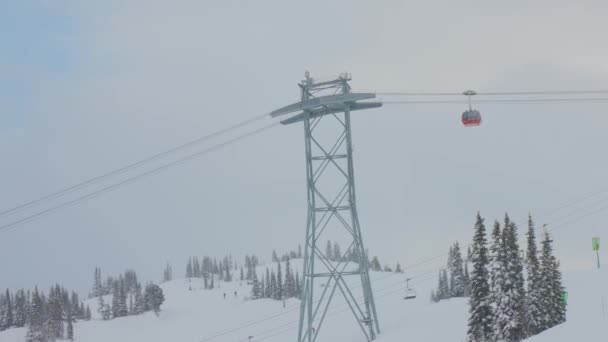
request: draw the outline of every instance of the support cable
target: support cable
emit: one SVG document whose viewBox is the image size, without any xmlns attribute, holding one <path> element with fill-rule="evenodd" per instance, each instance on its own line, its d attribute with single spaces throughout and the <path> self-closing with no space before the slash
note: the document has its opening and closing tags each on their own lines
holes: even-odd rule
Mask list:
<svg viewBox="0 0 608 342">
<path fill-rule="evenodd" d="M 269 125 L 264 126 L 255 130 L 228 140 L 219 144 L 213 146 L 191 154 L 147 171 L 114 184 L 110 185 L 68 201 L 20 219 L 0 226 L 0 232 L 10 228 L 49 214 L 57 210 L 74 205 L 82 201 L 93 198 L 103 193 L 108 192 L 137 181 L 145 177 L 152 175 L 169 168 L 199 157 L 211 152 L 218 150 L 229 145 L 267 130 L 280 124 L 278 121 Z"/>
<path fill-rule="evenodd" d="M 545 95 L 587 95 L 608 94 L 608 90 L 564 90 L 560 91 L 499 91 L 477 92 L 477 95 L 486 96 L 522 96 Z M 395 96 L 463 96 L 462 92 L 411 92 L 389 91 L 374 92 L 378 95 Z"/>
<path fill-rule="evenodd" d="M 122 174 L 132 169 L 150 162 L 170 155 L 203 142 L 220 136 L 236 129 L 247 125 L 267 117 L 267 113 L 243 121 L 204 136 L 200 137 L 164 151 L 155 154 L 135 162 L 81 182 L 54 192 L 48 194 L 0 212 L 0 218 L 8 215 L 13 214 L 28 208 L 60 197 L 73 192 L 87 186 L 95 184 L 107 178 Z"/>
</svg>

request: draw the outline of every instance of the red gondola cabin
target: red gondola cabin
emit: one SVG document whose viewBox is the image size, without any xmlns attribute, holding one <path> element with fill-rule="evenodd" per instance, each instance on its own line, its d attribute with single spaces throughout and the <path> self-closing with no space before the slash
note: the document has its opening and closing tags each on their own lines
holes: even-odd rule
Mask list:
<svg viewBox="0 0 608 342">
<path fill-rule="evenodd" d="M 466 127 L 473 126 L 479 126 L 481 123 L 481 117 L 480 112 L 476 110 L 470 109 L 471 110 L 466 110 L 462 115 L 462 122 Z"/>
</svg>

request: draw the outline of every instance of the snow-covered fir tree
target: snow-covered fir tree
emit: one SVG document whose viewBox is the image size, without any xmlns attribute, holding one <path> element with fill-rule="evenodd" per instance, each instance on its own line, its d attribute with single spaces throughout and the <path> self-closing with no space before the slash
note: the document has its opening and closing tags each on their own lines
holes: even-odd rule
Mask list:
<svg viewBox="0 0 608 342">
<path fill-rule="evenodd" d="M 4 296 L 0 294 L 0 331 L 5 330 L 10 328 L 14 326 L 13 304 L 11 300 L 11 296 L 8 288 Z"/>
<path fill-rule="evenodd" d="M 336 261 L 342 261 L 342 253 L 339 244 L 336 242 L 334 242 L 333 251 L 333 260 Z"/>
<path fill-rule="evenodd" d="M 151 283 L 146 286 L 144 293 L 144 300 L 146 308 L 155 312 L 156 315 L 158 315 L 161 309 L 161 305 L 162 305 L 165 299 L 164 294 L 161 288 L 155 284 Z"/>
<path fill-rule="evenodd" d="M 450 297 L 463 297 L 465 293 L 466 285 L 464 274 L 463 261 L 458 241 L 450 249 L 450 263 L 448 266 L 450 277 Z"/>
<path fill-rule="evenodd" d="M 502 233 L 502 243 L 501 248 L 502 260 L 500 270 L 497 276 L 497 291 L 495 294 L 496 306 L 494 314 L 495 336 L 496 341 L 520 341 L 525 338 L 524 323 L 525 295 L 524 285 L 523 268 L 518 241 L 516 225 L 505 214 L 505 221 Z"/>
<path fill-rule="evenodd" d="M 138 283 L 134 291 L 134 314 L 138 315 L 144 312 L 145 312 L 145 304 L 143 296 L 142 289 L 141 285 Z"/>
<path fill-rule="evenodd" d="M 74 333 L 73 320 L 72 313 L 68 311 L 67 321 L 66 334 L 66 338 L 71 341 L 75 340 L 74 339 Z"/>
<path fill-rule="evenodd" d="M 105 302 L 103 296 L 99 296 L 98 299 L 98 311 L 103 320 L 108 320 L 112 318 L 112 311 L 110 306 L 106 303 Z"/>
<path fill-rule="evenodd" d="M 465 262 L 464 265 L 464 297 L 469 297 L 471 293 L 471 284 L 470 275 L 469 271 L 468 262 Z"/>
<path fill-rule="evenodd" d="M 94 278 L 93 291 L 92 296 L 94 297 L 98 297 L 102 295 L 103 295 L 103 286 L 102 281 L 101 268 L 97 267 L 96 266 L 94 273 Z"/>
<path fill-rule="evenodd" d="M 246 273 L 245 279 L 247 280 L 251 280 L 253 276 L 254 270 L 253 266 L 252 265 L 251 259 L 248 254 L 245 257 L 245 266 L 247 270 Z"/>
<path fill-rule="evenodd" d="M 60 339 L 64 337 L 64 333 L 63 311 L 62 306 L 61 291 L 59 285 L 51 288 L 46 305 L 44 305 L 44 311 L 46 311 L 47 320 L 46 322 L 47 326 L 47 330 L 48 336 L 54 339 Z"/>
<path fill-rule="evenodd" d="M 173 273 L 171 265 L 167 261 L 165 268 L 163 272 L 163 282 L 167 282 L 172 280 L 173 278 Z"/>
<path fill-rule="evenodd" d="M 543 315 L 539 323 L 539 330 L 542 331 L 550 328 L 565 321 L 565 306 L 562 300 L 562 294 L 564 289 L 561 283 L 561 273 L 559 270 L 559 264 L 553 253 L 552 240 L 549 232 L 545 231 L 542 243 L 542 250 L 540 258 L 540 270 L 541 278 L 539 294 L 542 300 L 542 306 L 544 310 Z"/>
<path fill-rule="evenodd" d="M 266 268 L 265 285 L 265 292 L 264 297 L 267 298 L 272 298 L 273 290 L 271 282 L 271 278 L 269 268 Z"/>
<path fill-rule="evenodd" d="M 491 241 L 489 251 L 489 257 L 490 263 L 489 267 L 490 277 L 490 288 L 492 297 L 492 301 L 495 306 L 496 300 L 495 295 L 498 291 L 498 286 L 497 282 L 499 273 L 500 273 L 503 261 L 502 260 L 503 256 L 502 251 L 502 237 L 500 223 L 495 220 L 491 236 Z"/>
<path fill-rule="evenodd" d="M 494 327 L 493 322 L 492 299 L 490 291 L 490 285 L 488 281 L 488 272 L 489 260 L 486 236 L 486 231 L 483 219 L 478 212 L 474 229 L 474 234 L 471 252 L 471 260 L 473 264 L 473 270 L 471 275 L 470 286 L 469 313 L 467 337 L 469 342 L 488 342 L 493 341 L 494 335 L 493 329 Z"/>
<path fill-rule="evenodd" d="M 279 261 L 277 264 L 277 277 L 275 290 L 275 294 L 274 298 L 277 300 L 281 300 L 284 299 L 283 288 L 283 280 L 281 264 Z"/>
<path fill-rule="evenodd" d="M 272 298 L 276 300 L 278 300 L 278 291 L 276 290 L 277 286 L 277 280 L 274 271 L 271 271 L 269 288 L 270 298 Z"/>
<path fill-rule="evenodd" d="M 535 231 L 535 225 L 530 214 L 528 220 L 527 243 L 527 250 L 525 263 L 527 274 L 527 287 L 525 313 L 525 321 L 526 335 L 531 336 L 538 334 L 541 330 L 542 323 L 542 319 L 545 315 L 542 300 L 541 288 L 542 284 Z"/>
<path fill-rule="evenodd" d="M 51 340 L 46 328 L 45 323 L 43 312 L 43 302 L 39 292 L 37 288 L 35 288 L 32 297 L 28 315 L 29 317 L 27 326 L 26 337 L 26 342 L 45 342 Z"/>
<path fill-rule="evenodd" d="M 325 256 L 328 260 L 333 261 L 334 259 L 333 249 L 332 246 L 331 241 L 328 240 L 326 245 L 326 249 Z"/>
<path fill-rule="evenodd" d="M 277 255 L 276 250 L 273 250 L 272 255 L 272 261 L 274 262 L 278 262 L 279 260 L 278 256 Z"/>
<path fill-rule="evenodd" d="M 260 284 L 258 280 L 257 274 L 258 273 L 254 272 L 252 278 L 252 284 L 251 295 L 252 299 L 257 299 L 262 298 L 262 292 Z"/>
<path fill-rule="evenodd" d="M 382 267 L 377 256 L 374 256 L 370 263 L 370 269 L 374 271 L 382 271 Z"/>
<path fill-rule="evenodd" d="M 297 298 L 301 298 L 301 282 L 298 271 L 297 273 L 296 271 L 295 282 L 295 295 Z"/>
<path fill-rule="evenodd" d="M 283 294 L 284 294 L 284 298 L 289 298 L 296 297 L 296 294 L 295 279 L 292 272 L 289 257 L 286 261 L 285 270 L 285 278 Z"/>
<path fill-rule="evenodd" d="M 438 301 L 450 298 L 449 280 L 447 270 L 443 269 L 439 271 L 438 284 L 438 288 L 436 292 L 435 293 L 437 300 Z"/>
<path fill-rule="evenodd" d="M 185 277 L 188 278 L 192 278 L 193 276 L 193 269 L 192 258 L 189 258 L 186 269 Z"/>
<path fill-rule="evenodd" d="M 22 289 L 15 294 L 14 303 L 15 308 L 14 313 L 14 325 L 19 328 L 25 326 L 27 321 L 27 306 L 28 308 L 27 301 L 25 291 Z"/>
</svg>

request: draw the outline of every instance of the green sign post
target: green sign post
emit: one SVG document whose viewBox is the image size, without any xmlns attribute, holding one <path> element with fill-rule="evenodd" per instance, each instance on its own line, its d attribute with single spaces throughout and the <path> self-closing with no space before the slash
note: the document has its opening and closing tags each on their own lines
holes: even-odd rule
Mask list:
<svg viewBox="0 0 608 342">
<path fill-rule="evenodd" d="M 596 251 L 597 261 L 597 267 L 599 270 L 600 266 L 599 252 L 600 246 L 600 238 L 598 237 L 593 237 L 592 240 L 592 247 L 593 251 Z"/>
<path fill-rule="evenodd" d="M 563 291 L 561 297 L 561 299 L 564 305 L 567 305 L 568 297 L 568 293 L 567 291 Z"/>
<path fill-rule="evenodd" d="M 598 237 L 593 237 L 592 240 L 592 245 L 593 251 L 599 251 L 600 245 L 600 238 Z"/>
</svg>

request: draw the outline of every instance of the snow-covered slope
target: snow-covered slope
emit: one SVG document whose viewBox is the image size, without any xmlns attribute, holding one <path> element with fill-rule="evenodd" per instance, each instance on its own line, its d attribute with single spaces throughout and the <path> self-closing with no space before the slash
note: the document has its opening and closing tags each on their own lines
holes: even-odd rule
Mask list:
<svg viewBox="0 0 608 342">
<path fill-rule="evenodd" d="M 223 342 L 248 341 L 248 336 L 255 336 L 251 341 L 294 341 L 297 333 L 299 302 L 293 299 L 283 303 L 271 300 L 249 300 L 250 286 L 241 282 L 221 283 L 220 287 L 210 291 L 201 289 L 202 283 L 198 280 L 179 279 L 161 285 L 167 298 L 159 318 L 152 313 L 106 321 L 78 322 L 75 326 L 75 340 L 79 342 L 165 342 L 169 341 L 186 342 Z M 382 332 L 378 337 L 378 342 L 427 341 L 464 341 L 468 311 L 467 299 L 453 299 L 434 304 L 429 303 L 428 295 L 435 284 L 434 273 L 417 275 L 374 272 L 372 278 Z M 569 291 L 568 322 L 529 340 L 533 342 L 563 342 L 595 340 L 602 341 L 607 335 L 608 318 L 602 319 L 601 294 L 608 294 L 608 272 L 591 271 L 565 273 L 564 281 Z M 338 298 L 328 313 L 326 321 L 319 334 L 319 341 L 365 341 L 343 301 Z M 11 329 L 0 334 L 0 342 L 24 342 L 25 329 Z M 412 282 L 418 291 L 418 299 L 403 301 L 406 276 L 415 278 Z M 301 266 L 295 260 L 294 270 Z M 262 274 L 263 266 L 257 271 Z M 90 304 L 93 310 L 94 301 Z"/>
</svg>

